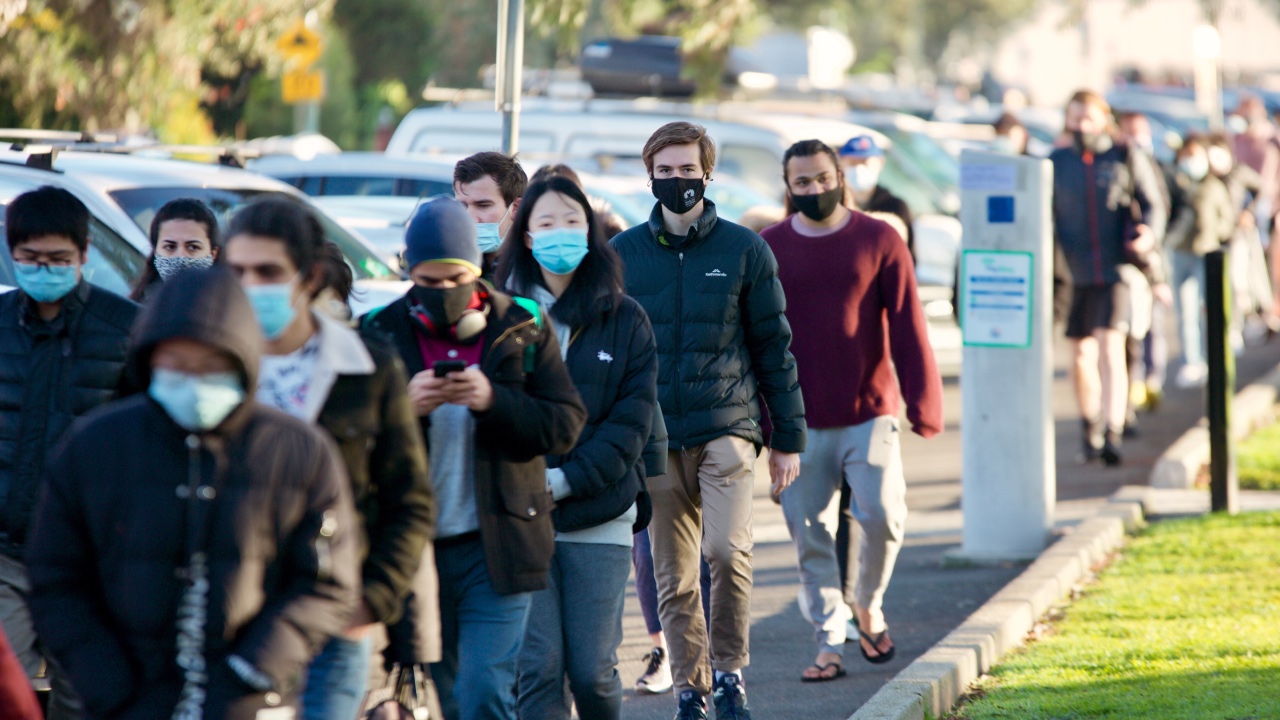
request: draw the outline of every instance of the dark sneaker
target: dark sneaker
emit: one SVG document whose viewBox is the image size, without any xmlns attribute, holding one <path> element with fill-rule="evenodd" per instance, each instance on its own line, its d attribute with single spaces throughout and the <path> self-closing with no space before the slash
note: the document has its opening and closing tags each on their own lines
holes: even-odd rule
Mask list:
<svg viewBox="0 0 1280 720">
<path fill-rule="evenodd" d="M 715 682 L 713 689 L 713 700 L 716 711 L 716 720 L 750 720 L 751 716 L 745 692 L 740 680 L 736 675 L 727 672 Z"/>
<path fill-rule="evenodd" d="M 691 690 L 687 690 L 681 693 L 677 714 L 673 720 L 707 720 L 706 707 L 702 697 L 695 691 Z"/>
<path fill-rule="evenodd" d="M 673 682 L 669 664 L 666 653 L 662 647 L 654 647 L 647 656 L 647 668 L 645 672 L 637 681 L 635 687 L 637 693 L 646 694 L 662 694 L 672 691 Z"/>
</svg>

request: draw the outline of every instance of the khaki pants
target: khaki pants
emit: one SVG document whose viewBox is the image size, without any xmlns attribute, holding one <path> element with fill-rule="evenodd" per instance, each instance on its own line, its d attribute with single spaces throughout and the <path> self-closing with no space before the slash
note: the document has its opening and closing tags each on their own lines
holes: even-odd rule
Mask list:
<svg viewBox="0 0 1280 720">
<path fill-rule="evenodd" d="M 754 468 L 757 452 L 753 442 L 725 435 L 704 445 L 670 453 L 667 474 L 648 480 L 654 509 L 650 533 L 659 599 L 659 612 L 669 645 L 673 677 L 677 693 L 692 689 L 703 695 L 711 694 L 713 679 L 707 660 L 709 650 L 714 668 L 723 672 L 741 669 L 749 663 L 750 600 L 752 585 L 752 523 Z M 702 611 L 699 581 L 700 554 L 705 556 L 711 570 L 710 639 Z"/>
</svg>

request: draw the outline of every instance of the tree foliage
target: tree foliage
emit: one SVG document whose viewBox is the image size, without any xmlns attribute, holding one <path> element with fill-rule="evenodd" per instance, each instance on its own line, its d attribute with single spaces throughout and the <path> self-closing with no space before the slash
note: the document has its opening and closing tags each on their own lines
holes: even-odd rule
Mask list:
<svg viewBox="0 0 1280 720">
<path fill-rule="evenodd" d="M 249 3 L 238 0 L 17 0 L 23 11 L 0 26 L 0 85 L 20 122 L 34 126 L 140 131 L 162 125 L 170 113 L 189 107 L 194 99 L 206 104 L 216 103 L 225 87 L 218 81 L 239 78 L 256 69 L 279 66 L 273 42 L 309 8 L 327 18 L 334 0 L 260 0 Z"/>
<path fill-rule="evenodd" d="M 856 41 L 864 58 L 888 51 L 930 66 L 940 60 L 955 32 L 983 40 L 1031 11 L 1037 0 L 847 0 L 839 4 L 824 0 L 529 0 L 531 26 L 548 36 L 554 37 L 563 51 L 576 53 L 584 26 L 602 25 L 614 34 L 627 36 L 641 31 L 681 36 L 689 73 L 705 93 L 714 90 L 721 77 L 724 61 L 731 46 L 748 40 L 759 20 L 767 19 L 777 24 L 798 27 L 821 24 L 844 27 Z"/>
</svg>

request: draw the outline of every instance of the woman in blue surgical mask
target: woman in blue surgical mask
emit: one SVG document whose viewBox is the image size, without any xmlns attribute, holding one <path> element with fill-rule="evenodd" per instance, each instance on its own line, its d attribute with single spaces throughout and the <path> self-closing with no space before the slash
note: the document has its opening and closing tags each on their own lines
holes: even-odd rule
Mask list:
<svg viewBox="0 0 1280 720">
<path fill-rule="evenodd" d="M 217 262 L 221 246 L 218 222 L 213 212 L 202 201 L 192 198 L 178 198 L 167 203 L 158 210 L 150 225 L 150 240 L 152 252 L 142 273 L 136 281 L 130 298 L 141 303 L 154 294 L 160 284 L 182 271 L 190 269 L 207 269 Z"/>
<path fill-rule="evenodd" d="M 621 261 L 605 240 L 587 197 L 578 185 L 564 176 L 553 176 L 528 188 L 499 254 L 497 282 L 514 295 L 535 300 L 552 320 L 562 356 L 588 411 L 588 421 L 573 451 L 563 456 L 547 456 L 546 490 L 555 499 L 556 540 L 548 588 L 534 594 L 520 658 L 517 703 L 520 717 L 568 720 L 565 680 L 581 717 L 615 719 L 621 715 L 622 686 L 616 670 L 616 651 L 622 639 L 621 622 L 626 583 L 630 572 L 633 533 L 647 525 L 650 508 L 644 488 L 646 448 L 658 409 L 656 399 L 657 359 L 653 330 L 639 304 L 624 294 Z"/>
</svg>

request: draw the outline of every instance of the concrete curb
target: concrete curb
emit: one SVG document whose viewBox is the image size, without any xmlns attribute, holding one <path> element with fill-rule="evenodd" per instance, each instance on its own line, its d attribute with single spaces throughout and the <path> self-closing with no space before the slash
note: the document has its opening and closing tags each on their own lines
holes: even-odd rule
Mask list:
<svg viewBox="0 0 1280 720">
<path fill-rule="evenodd" d="M 1209 439 L 1206 424 L 1202 421 L 1186 432 L 1158 458 L 1151 471 L 1150 485 L 1157 488 L 1189 489 L 1193 487 L 1201 468 L 1209 462 Z M 1232 410 L 1233 429 L 1236 440 L 1241 440 L 1253 431 L 1274 421 L 1274 409 L 1280 389 L 1280 365 L 1264 377 L 1240 390 L 1234 398 Z"/>
<path fill-rule="evenodd" d="M 1110 497 L 1110 502 L 1051 546 L 1021 574 L 973 613 L 967 620 L 895 676 L 851 716 L 848 720 L 922 720 L 939 717 L 950 710 L 972 682 L 1000 661 L 1011 650 L 1019 646 L 1041 617 L 1125 541 L 1126 532 L 1137 530 L 1143 523 L 1148 487 L 1126 486 Z"/>
</svg>

